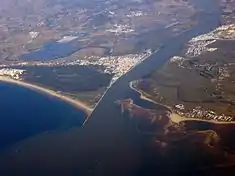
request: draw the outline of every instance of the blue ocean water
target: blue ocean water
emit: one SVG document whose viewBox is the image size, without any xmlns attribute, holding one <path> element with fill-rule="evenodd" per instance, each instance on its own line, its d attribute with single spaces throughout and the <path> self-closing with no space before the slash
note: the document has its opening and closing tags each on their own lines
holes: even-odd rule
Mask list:
<svg viewBox="0 0 235 176">
<path fill-rule="evenodd" d="M 55 98 L 32 90 L 22 87 L 10 84 L 1 83 L 0 86 L 0 148 L 2 148 L 10 145 L 37 134 L 47 131 L 60 130 L 64 130 L 76 126 L 78 127 L 81 126 L 86 116 L 85 112 L 81 111 L 71 105 L 64 102 Z"/>
</svg>

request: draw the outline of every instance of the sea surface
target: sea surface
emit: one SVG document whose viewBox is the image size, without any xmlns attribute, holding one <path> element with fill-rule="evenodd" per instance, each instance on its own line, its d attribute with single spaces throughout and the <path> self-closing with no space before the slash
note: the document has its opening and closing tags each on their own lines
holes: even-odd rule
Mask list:
<svg viewBox="0 0 235 176">
<path fill-rule="evenodd" d="M 5 83 L 0 83 L 0 113 L 1 111 L 0 120 L 0 149 L 10 146 L 15 143 L 43 132 L 57 131 L 61 130 L 65 130 L 72 127 L 80 127 L 82 124 L 86 116 L 84 112 L 76 108 L 69 104 L 55 98 L 51 96 L 34 91 L 23 87 Z"/>
<path fill-rule="evenodd" d="M 46 137 L 42 141 L 49 141 L 46 145 L 42 142 L 41 138 L 35 138 L 35 140 L 26 142 L 16 147 L 21 151 L 19 155 L 11 151 L 3 158 L 0 157 L 0 167 L 4 168 L 8 167 L 7 171 L 20 171 L 26 173 L 41 173 L 48 174 L 50 170 L 54 173 L 62 173 L 65 175 L 153 175 L 168 175 L 166 174 L 161 174 L 161 171 L 167 171 L 171 172 L 173 168 L 163 168 L 154 155 L 153 149 L 148 144 L 148 136 L 143 136 L 136 132 L 135 125 L 121 113 L 120 107 L 114 104 L 115 100 L 127 98 L 132 98 L 134 102 L 144 107 L 153 106 L 151 103 L 139 99 L 139 94 L 129 88 L 129 82 L 135 80 L 142 78 L 163 65 L 169 59 L 180 52 L 184 44 L 192 38 L 198 35 L 206 33 L 217 27 L 220 23 L 220 10 L 215 0 L 198 0 L 196 5 L 202 8 L 205 11 L 201 14 L 199 24 L 192 29 L 179 36 L 167 41 L 163 47 L 156 53 L 145 60 L 119 79 L 111 86 L 98 104 L 87 122 L 81 131 L 68 130 L 65 134 L 60 134 Z M 151 174 L 159 170 L 159 174 Z M 5 163 L 6 158 L 10 163 Z M 29 169 L 34 167 L 33 171 Z"/>
</svg>

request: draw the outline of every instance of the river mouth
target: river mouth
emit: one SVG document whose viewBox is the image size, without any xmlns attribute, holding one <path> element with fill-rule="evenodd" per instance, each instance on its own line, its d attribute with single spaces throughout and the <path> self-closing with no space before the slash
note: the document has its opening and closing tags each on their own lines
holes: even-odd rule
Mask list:
<svg viewBox="0 0 235 176">
<path fill-rule="evenodd" d="M 20 170 L 19 167 L 26 171 L 30 168 L 34 168 L 34 173 L 47 173 L 48 167 L 57 172 L 62 171 L 69 173 L 73 170 L 81 175 L 89 175 L 91 171 L 99 173 L 114 173 L 112 175 L 119 173 L 125 173 L 120 175 L 149 175 L 149 174 L 156 175 L 160 173 L 167 173 L 169 175 L 181 175 L 177 172 L 173 172 L 178 169 L 176 164 L 180 161 L 182 156 L 190 156 L 184 153 L 178 152 L 172 153 L 176 156 L 173 160 L 171 156 L 162 162 L 160 155 L 155 155 L 155 145 L 150 145 L 149 138 L 144 136 L 140 136 L 138 132 L 134 131 L 133 124 L 120 114 L 120 110 L 113 102 L 127 97 L 131 98 L 132 94 L 128 86 L 129 82 L 135 80 L 139 79 L 162 64 L 172 56 L 176 54 L 187 41 L 196 35 L 204 33 L 217 26 L 219 21 L 217 11 L 214 16 L 212 14 L 209 18 L 204 18 L 201 24 L 191 31 L 186 32 L 185 35 L 179 37 L 173 40 L 156 54 L 137 66 L 130 72 L 122 77 L 111 87 L 93 112 L 89 120 L 82 130 L 78 132 L 70 130 L 64 135 L 64 139 L 60 138 L 53 138 L 54 140 L 47 140 L 47 143 L 42 143 L 42 140 L 37 138 L 33 141 L 28 141 L 27 145 L 19 145 L 20 155 L 15 155 L 11 152 L 6 158 L 15 161 L 7 166 L 15 171 Z M 212 6 L 216 6 L 213 1 L 209 1 Z M 169 161 L 172 167 L 166 167 Z M 182 168 L 185 171 L 187 164 Z M 187 148 L 186 144 L 184 147 Z"/>
</svg>

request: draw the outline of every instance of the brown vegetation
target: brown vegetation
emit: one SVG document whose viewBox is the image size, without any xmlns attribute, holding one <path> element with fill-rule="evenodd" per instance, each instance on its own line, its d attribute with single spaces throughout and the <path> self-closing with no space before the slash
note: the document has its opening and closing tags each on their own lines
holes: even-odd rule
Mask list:
<svg viewBox="0 0 235 176">
<path fill-rule="evenodd" d="M 136 130 L 143 135 L 151 136 L 152 146 L 155 152 L 155 155 L 162 156 L 155 162 L 160 162 L 164 163 L 164 167 L 171 167 L 179 171 L 181 169 L 191 169 L 206 172 L 214 168 L 227 167 L 235 164 L 235 146 L 233 140 L 233 135 L 235 131 L 235 125 L 227 125 L 196 121 L 183 121 L 177 124 L 172 121 L 169 117 L 169 112 L 165 112 L 140 107 L 134 103 L 130 98 L 126 100 L 120 100 L 116 102 L 121 105 L 123 112 L 127 112 L 136 124 Z M 189 168 L 184 168 L 185 164 Z"/>
</svg>

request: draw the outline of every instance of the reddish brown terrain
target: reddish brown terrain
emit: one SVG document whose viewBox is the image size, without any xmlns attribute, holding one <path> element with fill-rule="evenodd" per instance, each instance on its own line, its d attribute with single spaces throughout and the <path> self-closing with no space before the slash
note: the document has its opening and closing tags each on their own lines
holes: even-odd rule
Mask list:
<svg viewBox="0 0 235 176">
<path fill-rule="evenodd" d="M 164 163 L 164 167 L 171 167 L 176 169 L 183 168 L 187 165 L 187 167 L 192 168 L 199 172 L 207 172 L 208 170 L 215 169 L 213 170 L 235 166 L 235 143 L 232 137 L 235 131 L 235 125 L 214 124 L 214 123 L 195 121 L 182 121 L 178 123 L 173 122 L 170 116 L 171 112 L 164 109 L 147 109 L 134 104 L 133 100 L 129 99 L 116 101 L 116 103 L 120 105 L 123 113 L 127 114 L 136 124 L 136 130 L 143 135 L 148 135 L 155 155 L 160 156 L 160 161 Z M 178 164 L 174 162 L 178 160 Z"/>
</svg>

